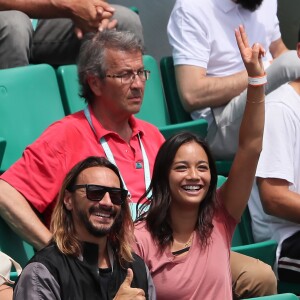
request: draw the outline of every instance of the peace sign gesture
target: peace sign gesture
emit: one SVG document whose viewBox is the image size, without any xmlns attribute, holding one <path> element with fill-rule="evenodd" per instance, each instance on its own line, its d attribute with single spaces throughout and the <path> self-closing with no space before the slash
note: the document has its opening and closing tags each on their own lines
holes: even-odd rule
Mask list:
<svg viewBox="0 0 300 300">
<path fill-rule="evenodd" d="M 251 48 L 249 45 L 247 35 L 243 26 L 241 24 L 238 29 L 235 29 L 235 33 L 237 44 L 239 48 L 243 62 L 248 73 L 248 76 L 253 77 L 259 76 L 263 76 L 265 73 L 262 61 L 261 57 L 262 58 L 265 54 L 265 50 L 259 43 L 255 43 Z"/>
</svg>

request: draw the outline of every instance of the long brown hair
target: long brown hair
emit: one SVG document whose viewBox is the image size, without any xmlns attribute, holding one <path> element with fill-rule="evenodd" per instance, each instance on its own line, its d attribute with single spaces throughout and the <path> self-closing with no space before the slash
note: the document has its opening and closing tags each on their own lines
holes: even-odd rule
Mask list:
<svg viewBox="0 0 300 300">
<path fill-rule="evenodd" d="M 53 239 L 56 243 L 59 249 L 63 254 L 68 255 L 77 256 L 81 254 L 81 242 L 78 238 L 76 232 L 73 219 L 70 211 L 65 206 L 64 202 L 65 194 L 75 183 L 80 173 L 87 168 L 96 167 L 103 167 L 111 169 L 118 177 L 120 182 L 120 187 L 124 188 L 118 169 L 115 165 L 111 163 L 104 157 L 90 156 L 76 164 L 69 172 L 66 176 L 59 193 L 58 200 L 53 212 L 50 227 L 51 231 L 53 235 Z M 108 239 L 118 258 L 121 265 L 125 262 L 130 262 L 132 259 L 131 247 L 133 240 L 133 223 L 128 202 L 125 200 L 121 206 L 121 211 L 112 228 L 108 236 Z"/>
<path fill-rule="evenodd" d="M 170 193 L 169 179 L 170 169 L 178 149 L 184 144 L 192 142 L 198 143 L 203 149 L 207 155 L 211 176 L 210 186 L 204 199 L 201 203 L 198 212 L 198 217 L 195 229 L 199 234 L 202 248 L 204 248 L 209 244 L 210 238 L 213 228 L 213 217 L 216 207 L 216 197 L 217 173 L 215 163 L 212 155 L 206 143 L 200 139 L 197 135 L 189 132 L 182 132 L 173 136 L 166 140 L 159 150 L 155 161 L 151 183 L 145 194 L 139 199 L 137 207 L 137 221 L 145 220 L 147 227 L 156 241 L 157 240 L 161 251 L 173 241 L 173 231 L 171 225 L 170 218 L 171 192 Z M 152 195 L 150 199 L 146 198 L 152 191 Z"/>
</svg>

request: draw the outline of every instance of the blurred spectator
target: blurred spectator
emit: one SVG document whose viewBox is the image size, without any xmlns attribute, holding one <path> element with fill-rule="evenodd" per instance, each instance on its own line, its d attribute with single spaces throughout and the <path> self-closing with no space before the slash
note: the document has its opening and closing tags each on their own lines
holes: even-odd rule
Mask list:
<svg viewBox="0 0 300 300">
<path fill-rule="evenodd" d="M 172 47 L 178 88 L 184 108 L 191 113 L 194 119 L 205 118 L 209 124 L 207 140 L 216 158 L 221 159 L 232 159 L 238 146 L 238 134 L 246 100 L 247 74 L 235 44 L 233 31 L 239 24 L 243 24 L 248 34 L 249 43 L 260 42 L 266 51 L 266 55 L 263 60 L 266 67 L 273 61 L 266 71 L 268 80 L 265 91 L 267 94 L 283 84 L 300 76 L 300 62 L 295 51 L 288 51 L 282 40 L 277 15 L 277 1 L 271 0 L 225 0 L 221 1 L 215 0 L 208 1 L 204 0 L 177 0 L 171 15 L 168 26 L 169 41 Z"/>
<path fill-rule="evenodd" d="M 278 264 L 275 268 L 278 274 L 280 280 L 300 283 L 300 269 L 299 265 L 300 255 L 300 148 L 300 120 L 299 116 L 300 106 L 300 77 L 298 79 L 282 86 L 270 94 L 266 98 L 266 118 L 262 152 L 258 164 L 256 175 L 258 187 L 254 184 L 249 203 L 249 207 L 252 219 L 253 236 L 256 241 L 262 241 L 271 238 L 277 240 L 278 244 L 277 255 Z M 297 46 L 298 55 L 300 58 L 300 34 Z"/>
<path fill-rule="evenodd" d="M 0 69 L 27 65 L 30 63 L 47 63 L 53 65 L 57 65 L 74 63 L 78 54 L 83 35 L 87 32 L 102 30 L 106 28 L 116 28 L 120 31 L 126 30 L 131 31 L 143 40 L 142 26 L 138 15 L 128 8 L 118 5 L 110 5 L 104 1 L 98 0 L 74 0 L 62 1 L 31 1 L 30 5 L 24 1 L 0 0 Z M 30 18 L 34 18 L 38 19 L 35 27 Z"/>
</svg>

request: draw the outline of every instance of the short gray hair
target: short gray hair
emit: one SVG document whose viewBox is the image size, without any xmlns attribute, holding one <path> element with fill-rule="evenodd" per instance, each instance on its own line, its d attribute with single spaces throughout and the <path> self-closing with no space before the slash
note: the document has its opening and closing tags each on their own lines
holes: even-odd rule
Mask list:
<svg viewBox="0 0 300 300">
<path fill-rule="evenodd" d="M 133 52 L 138 51 L 144 54 L 144 47 L 143 43 L 134 33 L 126 31 L 104 30 L 103 32 L 91 33 L 86 34 L 80 49 L 77 63 L 78 69 L 79 82 L 81 86 L 81 97 L 85 98 L 86 102 L 89 103 L 93 102 L 94 95 L 88 84 L 87 79 L 88 75 L 94 75 L 101 79 L 105 78 L 107 70 L 105 55 L 106 53 L 106 49 L 111 49 L 129 52 Z"/>
</svg>

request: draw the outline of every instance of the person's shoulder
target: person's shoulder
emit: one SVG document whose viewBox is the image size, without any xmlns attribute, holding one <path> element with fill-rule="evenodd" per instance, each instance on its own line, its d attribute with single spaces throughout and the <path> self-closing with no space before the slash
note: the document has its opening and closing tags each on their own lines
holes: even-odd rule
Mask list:
<svg viewBox="0 0 300 300">
<path fill-rule="evenodd" d="M 142 220 L 143 221 L 137 221 L 134 225 L 134 230 L 137 231 L 142 231 L 140 232 L 144 231 L 148 231 L 146 227 L 146 222 Z"/>
<path fill-rule="evenodd" d="M 282 85 L 278 88 L 266 96 L 266 105 L 270 105 L 275 104 L 280 105 L 286 107 L 290 106 L 294 107 L 296 104 L 296 107 L 299 106 L 300 102 L 299 100 L 300 98 L 299 94 L 296 91 L 291 84 L 287 83 Z"/>
<path fill-rule="evenodd" d="M 139 221 L 134 224 L 134 234 L 137 240 L 139 241 L 151 239 L 151 234 L 147 227 L 146 222 L 144 221 Z"/>
<path fill-rule="evenodd" d="M 79 111 L 79 112 L 69 115 L 61 119 L 56 121 L 49 126 L 42 134 L 40 138 L 50 139 L 48 138 L 57 140 L 61 137 L 64 137 L 69 134 L 74 134 L 75 132 L 79 132 L 85 129 L 82 126 L 85 121 L 86 121 L 84 115 L 82 111 Z"/>
<path fill-rule="evenodd" d="M 84 115 L 83 111 L 78 111 L 78 112 L 68 115 L 63 118 L 59 120 L 58 120 L 50 125 L 49 128 L 55 127 L 56 128 L 62 128 L 71 125 L 81 124 L 82 122 L 86 120 Z"/>
<path fill-rule="evenodd" d="M 36 252 L 36 253 L 31 260 L 33 262 L 38 262 L 47 261 L 51 262 L 54 254 L 60 256 L 61 254 L 58 249 L 56 245 L 54 243 L 50 243 L 50 244 L 46 246 L 40 250 Z"/>
</svg>

